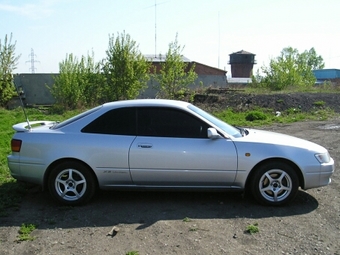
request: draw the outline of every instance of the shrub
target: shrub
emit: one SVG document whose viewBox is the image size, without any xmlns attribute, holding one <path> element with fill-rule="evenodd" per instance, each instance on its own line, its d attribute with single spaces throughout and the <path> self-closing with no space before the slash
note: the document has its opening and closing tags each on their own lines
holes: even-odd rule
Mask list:
<svg viewBox="0 0 340 255">
<path fill-rule="evenodd" d="M 298 108 L 290 108 L 286 110 L 286 114 L 289 115 L 291 115 L 296 114 L 301 112 L 301 109 L 300 108 L 296 109 Z"/>
<path fill-rule="evenodd" d="M 245 118 L 248 121 L 263 120 L 265 120 L 267 119 L 267 117 L 263 112 L 257 111 L 252 111 L 248 113 Z"/>
<path fill-rule="evenodd" d="M 247 233 L 252 234 L 258 233 L 259 231 L 258 223 L 253 223 L 255 224 L 251 224 L 247 226 L 246 231 Z"/>
</svg>

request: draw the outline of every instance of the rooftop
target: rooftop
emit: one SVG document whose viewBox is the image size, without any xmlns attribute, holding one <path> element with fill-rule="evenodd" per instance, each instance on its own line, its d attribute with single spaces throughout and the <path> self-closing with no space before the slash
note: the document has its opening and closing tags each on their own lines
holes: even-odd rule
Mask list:
<svg viewBox="0 0 340 255">
<path fill-rule="evenodd" d="M 165 62 L 166 58 L 166 55 L 158 54 L 160 55 L 150 54 L 145 54 L 144 57 L 148 60 L 152 62 Z M 191 62 L 190 59 L 189 59 L 184 56 L 180 56 L 182 57 L 182 61 L 185 62 Z"/>
<path fill-rule="evenodd" d="M 255 55 L 255 54 L 242 50 L 241 51 L 235 52 L 229 55 L 237 54 L 250 55 Z"/>
</svg>

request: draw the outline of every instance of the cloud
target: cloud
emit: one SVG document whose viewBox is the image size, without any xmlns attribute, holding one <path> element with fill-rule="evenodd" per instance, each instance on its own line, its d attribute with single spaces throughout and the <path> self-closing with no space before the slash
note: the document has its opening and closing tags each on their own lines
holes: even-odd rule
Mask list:
<svg viewBox="0 0 340 255">
<path fill-rule="evenodd" d="M 53 13 L 53 9 L 52 8 L 55 1 L 51 0 L 53 1 L 41 1 L 37 3 L 14 4 L 6 3 L 0 3 L 0 11 L 22 16 L 23 16 L 30 19 L 39 19 L 48 17 Z"/>
</svg>

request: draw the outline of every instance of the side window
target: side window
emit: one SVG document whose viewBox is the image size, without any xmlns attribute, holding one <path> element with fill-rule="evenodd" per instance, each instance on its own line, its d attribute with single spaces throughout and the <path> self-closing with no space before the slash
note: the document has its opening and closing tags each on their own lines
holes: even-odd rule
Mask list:
<svg viewBox="0 0 340 255">
<path fill-rule="evenodd" d="M 207 131 L 208 125 L 204 122 L 194 116 L 182 111 L 176 109 L 157 107 L 159 108 L 151 107 L 147 107 L 143 108 L 139 108 L 137 114 L 138 131 L 138 135 L 143 136 L 175 137 L 186 138 L 207 138 Z"/>
<path fill-rule="evenodd" d="M 107 112 L 102 115 L 83 128 L 81 131 L 85 133 L 97 133 L 103 134 L 126 135 L 136 135 L 136 108 L 119 108 Z"/>
</svg>

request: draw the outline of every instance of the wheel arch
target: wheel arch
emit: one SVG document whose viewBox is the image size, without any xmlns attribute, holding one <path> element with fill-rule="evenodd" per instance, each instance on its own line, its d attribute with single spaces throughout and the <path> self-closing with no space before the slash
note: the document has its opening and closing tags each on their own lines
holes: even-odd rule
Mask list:
<svg viewBox="0 0 340 255">
<path fill-rule="evenodd" d="M 253 176 L 258 168 L 268 163 L 273 162 L 280 162 L 285 163 L 289 165 L 293 168 L 296 173 L 298 177 L 299 183 L 299 185 L 303 190 L 304 186 L 304 178 L 301 169 L 293 162 L 289 160 L 282 158 L 269 158 L 271 159 L 266 159 L 256 164 L 251 170 L 247 178 L 245 185 L 245 189 L 248 190 L 250 187 L 251 181 L 253 177 Z"/>
<path fill-rule="evenodd" d="M 91 173 L 94 180 L 95 180 L 96 186 L 98 189 L 98 185 L 99 186 L 97 177 L 92 168 L 87 164 L 85 162 L 75 158 L 61 158 L 51 163 L 46 170 L 44 175 L 43 184 L 43 188 L 44 190 L 47 189 L 48 180 L 52 170 L 53 169 L 58 165 L 65 162 L 76 162 L 81 164 L 85 167 L 90 170 L 90 174 Z"/>
</svg>

